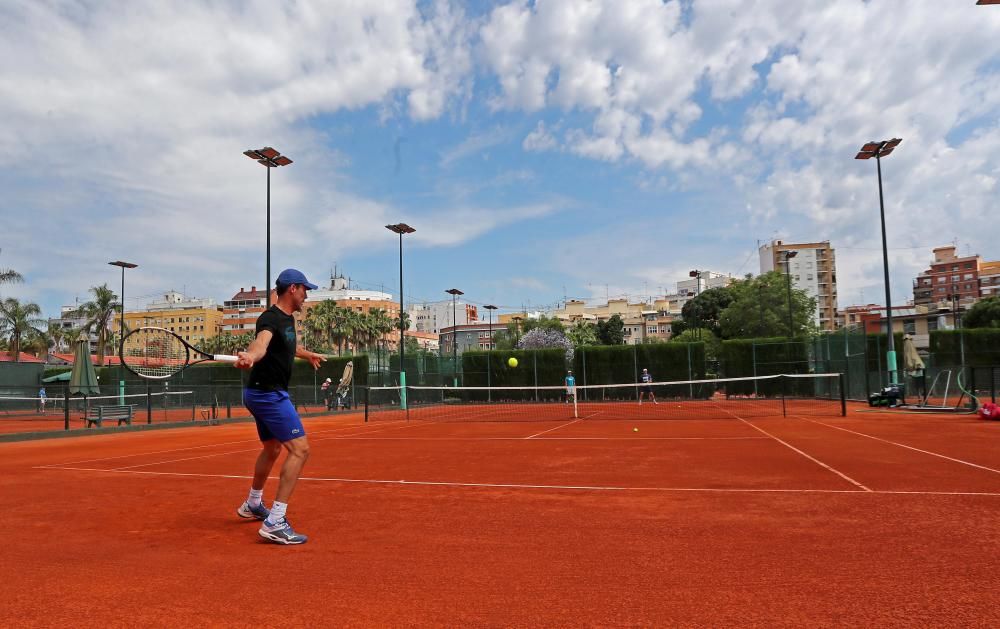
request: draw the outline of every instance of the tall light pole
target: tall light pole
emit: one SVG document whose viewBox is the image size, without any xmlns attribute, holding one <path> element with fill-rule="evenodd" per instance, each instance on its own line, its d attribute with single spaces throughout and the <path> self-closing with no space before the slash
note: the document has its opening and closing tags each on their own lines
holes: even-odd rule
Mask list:
<svg viewBox="0 0 1000 629">
<path fill-rule="evenodd" d="M 457 343 L 458 339 L 457 332 L 457 325 L 456 302 L 457 296 L 465 294 L 461 290 L 454 288 L 444 291 L 447 293 L 452 295 L 453 301 L 453 370 L 454 386 L 458 388 L 457 367 Z"/>
<path fill-rule="evenodd" d="M 488 304 L 483 307 L 489 311 L 489 328 L 487 370 L 488 401 L 491 401 L 491 393 L 490 389 L 491 385 L 491 372 L 492 360 L 493 338 L 492 326 L 493 312 L 499 308 L 496 305 Z"/>
<path fill-rule="evenodd" d="M 124 369 L 121 361 L 121 357 L 123 353 L 125 308 L 124 285 L 125 269 L 137 268 L 138 264 L 118 260 L 107 263 L 110 265 L 121 267 L 121 306 L 120 321 L 119 352 L 119 364 L 118 368 L 119 376 L 119 386 L 120 404 L 124 404 L 124 392 L 125 388 L 124 375 Z"/>
<path fill-rule="evenodd" d="M 701 289 L 701 278 L 702 272 L 699 270 L 690 270 L 689 273 L 689 277 L 696 278 L 696 296 L 700 295 Z M 701 332 L 700 321 L 696 326 L 698 333 L 697 337 L 699 341 L 701 338 Z M 692 306 L 692 312 L 694 309 Z"/>
<path fill-rule="evenodd" d="M 266 308 L 270 307 L 271 278 L 270 267 L 270 170 L 274 168 L 291 164 L 292 160 L 270 147 L 265 147 L 260 149 L 243 151 L 245 155 L 266 167 L 267 171 L 267 183 L 266 238 L 266 280 L 265 284 L 266 300 Z"/>
<path fill-rule="evenodd" d="M 793 312 L 792 305 L 791 285 L 790 272 L 790 264 L 789 260 L 797 255 L 797 251 L 784 251 L 783 254 L 786 270 L 787 297 L 788 305 L 788 316 L 789 338 L 794 338 Z"/>
<path fill-rule="evenodd" d="M 400 409 L 406 409 L 406 389 L 404 361 L 405 350 L 404 335 L 405 326 L 404 315 L 403 268 L 403 250 L 402 243 L 404 234 L 414 233 L 416 230 L 410 226 L 404 223 L 385 225 L 385 227 L 389 230 L 399 235 L 399 261 L 400 295 L 399 325 L 400 337 L 399 341 L 400 361 L 400 372 L 399 376 L 400 394 Z"/>
<path fill-rule="evenodd" d="M 871 141 L 865 144 L 857 154 L 856 159 L 869 159 L 875 156 L 877 164 L 881 226 L 886 307 L 886 316 L 888 340 L 886 360 L 890 383 L 894 384 L 898 383 L 897 367 L 892 320 L 892 312 L 887 250 L 887 245 L 883 191 L 880 162 L 881 158 L 889 155 L 901 142 L 900 137 L 886 141 Z"/>
</svg>

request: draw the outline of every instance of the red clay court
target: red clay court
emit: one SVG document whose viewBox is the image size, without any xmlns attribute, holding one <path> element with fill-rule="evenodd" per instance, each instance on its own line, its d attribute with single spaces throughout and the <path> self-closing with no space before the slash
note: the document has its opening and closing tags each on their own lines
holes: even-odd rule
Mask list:
<svg viewBox="0 0 1000 629">
<path fill-rule="evenodd" d="M 364 421 L 361 413 L 306 419 L 313 452 L 290 505 L 289 520 L 311 540 L 300 548 L 270 545 L 257 538 L 257 524 L 236 518 L 258 445 L 252 423 L 243 423 L 0 444 L 0 482 L 6 502 L 0 621 L 5 626 L 255 626 L 264 623 L 307 626 L 996 626 L 1000 532 L 1000 425 L 961 415 L 906 414 L 851 405 L 847 414 L 624 421 L 593 418 L 507 422 Z M 269 482 L 264 497 L 270 503 L 277 483 Z"/>
</svg>

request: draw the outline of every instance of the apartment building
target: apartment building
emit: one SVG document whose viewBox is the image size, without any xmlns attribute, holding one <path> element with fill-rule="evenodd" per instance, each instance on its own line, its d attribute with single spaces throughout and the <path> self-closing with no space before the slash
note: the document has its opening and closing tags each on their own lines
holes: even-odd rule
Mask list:
<svg viewBox="0 0 1000 629">
<path fill-rule="evenodd" d="M 407 309 L 411 324 L 410 330 L 421 332 L 439 334 L 444 327 L 450 327 L 456 325 L 471 325 L 478 321 L 478 309 L 476 305 L 457 300 L 448 299 L 434 302 L 425 302 L 408 304 Z"/>
<path fill-rule="evenodd" d="M 957 246 L 952 245 L 933 248 L 933 260 L 928 269 L 919 274 L 913 283 L 914 304 L 928 306 L 935 304 L 948 304 L 957 299 L 960 306 L 967 307 L 981 297 L 980 273 L 983 262 L 978 254 L 963 256 L 956 255 Z M 994 285 L 995 267 L 990 266 L 990 292 L 1000 288 L 1000 284 Z"/>
<path fill-rule="evenodd" d="M 830 245 L 829 241 L 798 243 L 786 243 L 780 240 L 773 240 L 759 247 L 760 273 L 764 273 L 777 270 L 783 273 L 790 273 L 793 286 L 817 300 L 817 307 L 814 320 L 820 330 L 831 331 L 837 328 L 838 318 L 836 264 L 835 250 Z"/>
<path fill-rule="evenodd" d="M 218 335 L 223 328 L 224 316 L 223 308 L 216 304 L 213 299 L 188 298 L 175 290 L 164 294 L 163 300 L 151 302 L 145 310 L 125 312 L 125 326 L 130 329 L 146 326 L 162 327 L 173 332 L 185 340 L 193 344 Z M 130 349 L 131 341 L 126 343 L 126 352 Z"/>
</svg>

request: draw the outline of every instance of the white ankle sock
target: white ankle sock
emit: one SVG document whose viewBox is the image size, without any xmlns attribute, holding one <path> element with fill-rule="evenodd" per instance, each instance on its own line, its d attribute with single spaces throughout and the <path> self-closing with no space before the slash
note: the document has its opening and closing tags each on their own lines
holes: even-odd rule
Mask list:
<svg viewBox="0 0 1000 629">
<path fill-rule="evenodd" d="M 259 490 L 251 489 L 248 496 L 247 500 L 248 506 L 254 507 L 262 503 L 262 499 L 263 493 L 263 489 Z"/>
<path fill-rule="evenodd" d="M 280 522 L 284 519 L 287 508 L 287 503 L 274 501 L 271 508 L 270 513 L 265 522 L 268 526 L 272 526 Z"/>
</svg>

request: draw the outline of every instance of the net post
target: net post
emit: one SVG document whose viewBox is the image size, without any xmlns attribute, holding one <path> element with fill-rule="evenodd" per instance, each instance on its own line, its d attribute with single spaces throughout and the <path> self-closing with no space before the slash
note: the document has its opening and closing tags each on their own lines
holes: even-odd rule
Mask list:
<svg viewBox="0 0 1000 629">
<path fill-rule="evenodd" d="M 990 367 L 989 370 L 991 386 L 991 399 L 993 403 L 996 403 L 996 393 L 997 373 L 998 367 Z"/>
<path fill-rule="evenodd" d="M 838 375 L 839 380 L 840 392 L 841 416 L 846 416 L 846 394 L 845 387 L 846 381 L 845 374 L 841 371 Z"/>
<path fill-rule="evenodd" d="M 759 396 L 756 377 L 757 377 L 756 343 L 756 339 L 751 340 L 752 356 L 752 362 L 754 381 L 754 393 L 755 397 Z"/>
<path fill-rule="evenodd" d="M 64 429 L 68 431 L 70 429 L 69 420 L 70 410 L 69 412 L 70 399 L 69 388 L 69 384 L 67 383 L 64 388 Z"/>
<path fill-rule="evenodd" d="M 152 408 L 151 387 L 149 382 L 147 380 L 146 385 L 146 402 L 147 420 L 147 424 L 152 424 Z"/>
<path fill-rule="evenodd" d="M 533 350 L 533 371 L 534 393 L 534 397 L 536 404 L 539 400 L 538 395 L 538 383 L 537 360 L 537 350 Z"/>
<path fill-rule="evenodd" d="M 586 351 L 585 346 L 581 348 L 582 360 L 582 365 L 583 389 L 585 396 L 587 391 L 587 376 L 586 355 Z"/>
<path fill-rule="evenodd" d="M 370 387 L 365 387 L 364 398 L 364 422 L 367 423 L 369 422 L 369 409 L 370 391 Z"/>
<path fill-rule="evenodd" d="M 577 389 L 575 386 L 573 389 L 573 419 L 579 419 L 578 406 L 577 404 L 578 400 Z"/>
<path fill-rule="evenodd" d="M 787 418 L 786 399 L 786 391 L 787 377 L 788 376 L 784 375 L 779 376 L 781 397 L 782 403 L 782 416 Z"/>
<path fill-rule="evenodd" d="M 399 376 L 400 392 L 400 406 L 401 410 L 407 410 L 406 389 L 406 376 L 405 371 L 402 370 L 402 361 L 401 363 L 401 368 Z M 408 419 L 408 412 L 407 417 Z"/>
<path fill-rule="evenodd" d="M 687 362 L 688 370 L 688 380 L 690 381 L 694 379 L 692 373 L 691 343 L 686 343 Z M 692 399 L 694 397 L 693 384 L 689 384 L 689 395 Z"/>
</svg>

